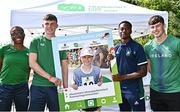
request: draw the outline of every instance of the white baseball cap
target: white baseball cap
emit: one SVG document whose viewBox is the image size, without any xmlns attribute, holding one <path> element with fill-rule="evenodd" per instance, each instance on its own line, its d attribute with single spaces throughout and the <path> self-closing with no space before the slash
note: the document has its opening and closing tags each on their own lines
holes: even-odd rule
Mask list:
<svg viewBox="0 0 180 112">
<path fill-rule="evenodd" d="M 82 49 L 81 49 L 80 53 L 80 57 L 87 56 L 85 55 L 93 56 L 93 52 L 91 48 L 84 48 Z"/>
</svg>

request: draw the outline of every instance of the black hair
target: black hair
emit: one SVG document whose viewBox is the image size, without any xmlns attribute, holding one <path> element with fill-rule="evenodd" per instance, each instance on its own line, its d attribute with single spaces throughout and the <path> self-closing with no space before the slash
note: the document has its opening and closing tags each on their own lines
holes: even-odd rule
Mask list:
<svg viewBox="0 0 180 112">
<path fill-rule="evenodd" d="M 111 35 L 109 33 L 105 33 L 104 36 L 106 36 Z"/>
<path fill-rule="evenodd" d="M 153 25 L 159 23 L 159 22 L 163 24 L 164 24 L 164 20 L 162 16 L 158 15 L 155 15 L 151 17 L 148 22 L 149 25 Z"/>
<path fill-rule="evenodd" d="M 49 21 L 47 20 L 51 21 L 55 21 L 58 22 L 57 17 L 55 15 L 51 14 L 48 14 L 44 16 L 43 19 L 44 20 Z"/>
<path fill-rule="evenodd" d="M 127 24 L 130 28 L 131 29 L 132 28 L 132 24 L 128 21 L 123 21 L 119 23 L 118 27 L 120 27 L 120 25 L 124 23 L 125 24 Z"/>
<path fill-rule="evenodd" d="M 10 35 L 13 36 L 15 35 L 15 30 L 19 31 L 17 32 L 20 33 L 23 38 L 25 37 L 24 29 L 22 27 L 18 26 L 13 26 L 15 27 L 12 27 L 10 31 Z"/>
</svg>

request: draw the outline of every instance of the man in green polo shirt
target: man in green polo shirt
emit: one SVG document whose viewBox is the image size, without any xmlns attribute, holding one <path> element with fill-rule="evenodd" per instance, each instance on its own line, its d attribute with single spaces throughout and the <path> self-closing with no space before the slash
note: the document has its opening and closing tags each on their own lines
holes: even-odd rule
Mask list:
<svg viewBox="0 0 180 112">
<path fill-rule="evenodd" d="M 34 75 L 30 91 L 30 103 L 29 110 L 32 111 L 44 111 L 46 104 L 49 109 L 49 111 L 59 111 L 58 96 L 57 91 L 57 87 L 55 86 L 61 86 L 62 81 L 58 79 L 55 75 L 55 70 L 53 56 L 51 39 L 55 36 L 55 32 L 58 26 L 57 21 L 58 23 L 56 16 L 51 14 L 47 14 L 43 19 L 43 23 L 42 25 L 44 29 L 45 33 L 44 32 L 45 35 L 37 37 L 31 42 L 30 47 L 29 62 L 30 66 L 34 71 Z M 63 81 L 67 81 L 68 78 L 67 73 L 68 75 L 68 70 L 67 57 L 66 52 L 62 51 L 60 54 L 62 69 L 62 71 Z M 63 82 L 63 87 L 67 87 L 67 82 Z"/>
</svg>

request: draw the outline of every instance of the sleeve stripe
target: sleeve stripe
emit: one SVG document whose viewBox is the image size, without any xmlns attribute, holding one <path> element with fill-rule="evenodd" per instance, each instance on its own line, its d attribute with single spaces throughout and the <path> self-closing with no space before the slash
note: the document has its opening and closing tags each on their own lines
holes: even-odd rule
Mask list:
<svg viewBox="0 0 180 112">
<path fill-rule="evenodd" d="M 149 62 L 147 61 L 144 62 L 136 64 L 139 65 L 147 64 Z"/>
</svg>

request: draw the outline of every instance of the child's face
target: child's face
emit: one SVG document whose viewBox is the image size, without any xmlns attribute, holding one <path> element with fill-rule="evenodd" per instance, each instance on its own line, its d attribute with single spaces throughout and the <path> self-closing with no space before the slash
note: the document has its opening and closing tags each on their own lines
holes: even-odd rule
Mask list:
<svg viewBox="0 0 180 112">
<path fill-rule="evenodd" d="M 84 65 L 88 65 L 87 66 L 92 64 L 93 58 L 93 56 L 85 55 L 87 56 L 83 56 L 81 57 L 81 61 Z"/>
</svg>

